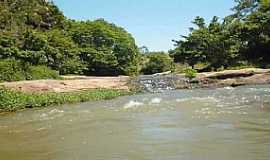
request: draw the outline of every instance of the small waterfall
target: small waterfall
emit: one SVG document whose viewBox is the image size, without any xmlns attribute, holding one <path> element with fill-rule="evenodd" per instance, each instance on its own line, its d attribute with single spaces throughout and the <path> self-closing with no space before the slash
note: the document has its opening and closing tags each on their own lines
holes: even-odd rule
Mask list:
<svg viewBox="0 0 270 160">
<path fill-rule="evenodd" d="M 137 77 L 134 81 L 135 85 L 137 86 L 144 91 L 148 92 L 155 93 L 161 92 L 169 90 L 174 90 L 180 88 L 190 88 L 190 83 L 189 85 L 188 79 L 183 76 L 179 75 L 171 74 L 167 74 L 169 75 L 142 75 Z"/>
</svg>

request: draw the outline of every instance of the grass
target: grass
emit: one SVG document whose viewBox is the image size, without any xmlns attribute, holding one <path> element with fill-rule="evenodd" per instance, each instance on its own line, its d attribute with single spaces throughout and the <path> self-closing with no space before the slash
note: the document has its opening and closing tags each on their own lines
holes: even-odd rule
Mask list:
<svg viewBox="0 0 270 160">
<path fill-rule="evenodd" d="M 12 112 L 28 108 L 37 108 L 64 104 L 75 103 L 102 100 L 115 98 L 116 97 L 126 95 L 133 93 L 128 91 L 120 90 L 97 89 L 93 90 L 83 91 L 68 93 L 25 93 L 8 89 L 4 88 L 0 88 L 0 112 Z"/>
</svg>

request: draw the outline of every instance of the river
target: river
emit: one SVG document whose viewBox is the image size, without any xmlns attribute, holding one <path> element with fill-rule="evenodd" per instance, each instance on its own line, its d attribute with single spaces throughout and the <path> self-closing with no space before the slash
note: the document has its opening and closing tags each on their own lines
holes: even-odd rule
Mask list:
<svg viewBox="0 0 270 160">
<path fill-rule="evenodd" d="M 171 91 L 155 94 L 144 94 L 117 98 L 113 100 L 93 102 L 40 109 L 28 110 L 0 116 L 0 160 L 7 160 L 128 160 L 256 160 L 269 160 L 270 156 L 270 85 L 248 86 L 234 88 L 206 89 L 184 90 Z"/>
</svg>

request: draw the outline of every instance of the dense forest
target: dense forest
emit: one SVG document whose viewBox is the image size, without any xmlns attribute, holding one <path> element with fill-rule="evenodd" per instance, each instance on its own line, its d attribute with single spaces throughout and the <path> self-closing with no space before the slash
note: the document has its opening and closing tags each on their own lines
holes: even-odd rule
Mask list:
<svg viewBox="0 0 270 160">
<path fill-rule="evenodd" d="M 48 78 L 58 78 L 59 74 L 63 75 L 70 74 L 93 75 L 135 75 L 139 73 L 151 74 L 175 69 L 175 63 L 187 64 L 192 67 L 198 64 L 205 64 L 202 70 L 217 70 L 221 68 L 225 69 L 234 66 L 246 66 L 251 65 L 264 68 L 269 67 L 270 57 L 270 0 L 236 0 L 236 5 L 233 9 L 234 13 L 222 19 L 214 17 L 208 25 L 202 17 L 196 17 L 193 23 L 195 27 L 190 28 L 190 34 L 186 36 L 182 36 L 180 40 L 174 40 L 175 45 L 175 49 L 169 51 L 169 54 L 162 52 L 149 52 L 146 46 L 140 49 L 136 46 L 134 38 L 124 29 L 102 19 L 91 21 L 77 21 L 66 18 L 56 5 L 52 1 L 44 0 L 0 0 L 0 81 L 26 80 Z"/>
<path fill-rule="evenodd" d="M 235 0 L 237 5 L 233 9 L 234 14 L 228 16 L 221 20 L 217 16 L 213 17 L 210 23 L 207 25 L 203 17 L 196 17 L 193 23 L 196 27 L 190 28 L 190 34 L 186 36 L 182 36 L 181 40 L 174 40 L 176 48 L 173 50 L 169 51 L 175 62 L 186 63 L 193 67 L 200 62 L 208 65 L 203 70 L 216 70 L 220 68 L 225 69 L 232 66 L 251 65 L 258 67 L 264 67 L 262 68 L 270 67 L 270 0 Z"/>
<path fill-rule="evenodd" d="M 54 78 L 55 73 L 53 70 L 57 71 L 61 74 L 74 74 L 97 75 L 135 75 L 138 71 L 138 61 L 139 51 L 132 36 L 122 28 L 117 26 L 102 19 L 91 21 L 78 21 L 67 19 L 54 3 L 46 0 L 0 0 L 0 73 L 1 71 L 0 79 L 9 81 L 16 80 L 44 78 L 48 75 L 48 78 Z M 42 72 L 43 75 L 37 74 Z"/>
</svg>

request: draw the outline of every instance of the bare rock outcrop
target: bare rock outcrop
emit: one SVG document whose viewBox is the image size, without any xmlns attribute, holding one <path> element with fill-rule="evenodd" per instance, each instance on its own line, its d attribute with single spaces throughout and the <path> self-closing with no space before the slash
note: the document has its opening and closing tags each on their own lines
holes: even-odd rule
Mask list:
<svg viewBox="0 0 270 160">
<path fill-rule="evenodd" d="M 1 83 L 0 85 L 4 86 L 8 88 L 14 89 L 25 92 L 74 92 L 83 90 L 96 89 L 116 89 L 127 90 L 129 89 L 128 85 L 129 77 L 124 76 L 116 77 L 81 77 L 74 76 L 70 77 L 66 77 L 65 76 L 66 80 L 39 80 L 29 81 L 9 82 Z"/>
</svg>

